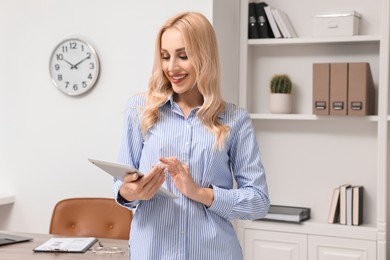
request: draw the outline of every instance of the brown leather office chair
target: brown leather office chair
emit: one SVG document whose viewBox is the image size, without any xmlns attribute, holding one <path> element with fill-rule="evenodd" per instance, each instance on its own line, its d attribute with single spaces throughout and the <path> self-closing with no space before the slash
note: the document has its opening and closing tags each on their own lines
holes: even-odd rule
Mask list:
<svg viewBox="0 0 390 260">
<path fill-rule="evenodd" d="M 51 234 L 67 236 L 86 237 L 110 238 L 115 239 L 129 239 L 130 226 L 133 215 L 132 216 L 132 211 L 118 205 L 114 199 L 106 198 L 69 198 L 61 201 L 57 203 L 53 211 L 49 232 Z"/>
</svg>

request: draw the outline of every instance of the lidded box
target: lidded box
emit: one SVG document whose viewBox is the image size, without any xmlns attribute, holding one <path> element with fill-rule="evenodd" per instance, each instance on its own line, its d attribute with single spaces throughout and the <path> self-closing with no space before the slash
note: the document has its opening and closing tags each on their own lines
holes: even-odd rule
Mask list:
<svg viewBox="0 0 390 260">
<path fill-rule="evenodd" d="M 351 36 L 359 34 L 359 29 L 361 17 L 361 14 L 355 11 L 350 11 L 348 12 L 330 12 L 318 13 L 313 15 L 313 36 L 319 37 L 332 36 Z"/>
</svg>

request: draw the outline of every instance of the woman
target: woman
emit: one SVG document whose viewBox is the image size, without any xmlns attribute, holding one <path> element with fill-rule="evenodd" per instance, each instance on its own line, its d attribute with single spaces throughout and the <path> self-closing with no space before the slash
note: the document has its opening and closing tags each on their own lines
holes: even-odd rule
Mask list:
<svg viewBox="0 0 390 260">
<path fill-rule="evenodd" d="M 267 212 L 269 205 L 268 193 L 265 175 L 250 118 L 246 111 L 222 100 L 220 92 L 220 67 L 215 33 L 209 21 L 200 13 L 190 12 L 176 15 L 167 21 L 160 30 L 157 38 L 153 71 L 146 94 L 132 97 L 128 104 L 123 139 L 120 152 L 119 162 L 133 166 L 146 174 L 141 178 L 136 174 L 129 174 L 123 181 L 115 180 L 113 190 L 118 203 L 129 208 L 136 209 L 131 227 L 130 242 L 130 254 L 132 259 L 139 260 L 186 259 L 203 260 L 225 259 L 238 260 L 242 259 L 242 250 L 230 220 L 237 219 L 255 219 L 263 217 Z M 162 185 L 180 198 L 169 199 L 155 193 Z M 237 181 L 237 189 L 233 188 L 233 181 Z"/>
</svg>

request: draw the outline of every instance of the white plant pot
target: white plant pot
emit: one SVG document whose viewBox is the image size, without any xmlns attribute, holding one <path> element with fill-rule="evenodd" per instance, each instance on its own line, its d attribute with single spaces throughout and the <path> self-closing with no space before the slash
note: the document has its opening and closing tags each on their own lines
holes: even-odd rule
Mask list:
<svg viewBox="0 0 390 260">
<path fill-rule="evenodd" d="M 278 114 L 287 114 L 291 113 L 292 109 L 292 101 L 291 94 L 279 93 L 271 93 L 270 95 L 269 104 L 269 108 L 271 113 Z"/>
</svg>

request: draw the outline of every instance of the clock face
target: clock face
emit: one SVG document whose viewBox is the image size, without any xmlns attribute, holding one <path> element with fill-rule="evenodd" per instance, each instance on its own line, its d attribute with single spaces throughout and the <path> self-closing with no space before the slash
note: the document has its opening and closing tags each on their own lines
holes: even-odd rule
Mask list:
<svg viewBox="0 0 390 260">
<path fill-rule="evenodd" d="M 66 39 L 57 45 L 53 51 L 50 60 L 50 74 L 54 85 L 65 94 L 73 96 L 80 95 L 91 89 L 97 81 L 99 74 L 99 61 L 96 53 L 92 46 L 80 39 Z"/>
</svg>

